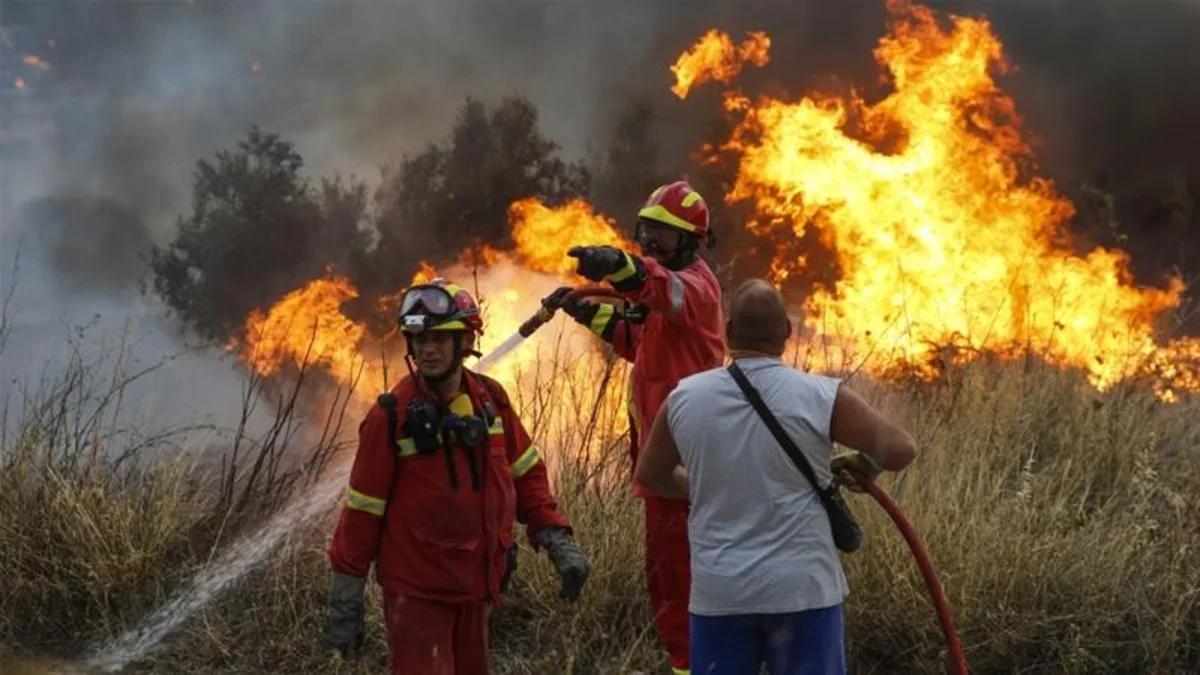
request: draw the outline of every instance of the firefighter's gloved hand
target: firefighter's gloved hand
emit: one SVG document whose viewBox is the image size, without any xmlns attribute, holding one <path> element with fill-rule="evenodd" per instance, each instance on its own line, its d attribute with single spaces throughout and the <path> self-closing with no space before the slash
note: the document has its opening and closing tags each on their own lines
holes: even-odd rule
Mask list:
<svg viewBox="0 0 1200 675">
<path fill-rule="evenodd" d="M 562 584 L 559 596 L 573 601 L 578 598 L 587 579 L 590 571 L 587 557 L 573 541 L 565 528 L 552 526 L 541 529 L 535 537 L 537 545 L 545 550 L 556 568 Z"/>
<path fill-rule="evenodd" d="M 858 451 L 852 451 L 831 458 L 831 471 L 838 482 L 853 492 L 862 493 L 863 491 L 849 471 L 861 474 L 873 482 L 882 473 L 882 469 L 868 456 Z"/>
<path fill-rule="evenodd" d="M 578 299 L 571 299 L 566 296 L 575 289 L 568 287 L 560 287 L 543 300 L 543 305 L 552 310 L 560 309 L 571 317 L 577 322 L 585 326 L 589 325 L 597 310 L 597 304 Z"/>
<path fill-rule="evenodd" d="M 624 268 L 627 264 L 626 253 L 612 246 L 575 246 L 568 250 L 567 254 L 578 259 L 576 272 L 592 281 L 600 281 Z"/>
<path fill-rule="evenodd" d="M 364 637 L 364 595 L 366 578 L 340 574 L 335 572 L 332 576 L 328 598 L 325 626 L 325 639 L 332 646 L 340 651 L 343 657 L 356 660 L 361 649 Z"/>
</svg>

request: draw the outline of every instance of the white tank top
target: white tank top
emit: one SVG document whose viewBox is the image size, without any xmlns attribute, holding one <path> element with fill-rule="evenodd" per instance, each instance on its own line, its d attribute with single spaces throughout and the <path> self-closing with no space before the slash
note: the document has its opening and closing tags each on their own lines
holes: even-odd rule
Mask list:
<svg viewBox="0 0 1200 675">
<path fill-rule="evenodd" d="M 811 485 L 780 446 L 727 371 L 719 367 L 683 379 L 670 394 L 668 424 L 689 475 L 691 504 L 688 525 L 691 567 L 690 612 L 709 616 L 757 613 L 788 613 L 837 605 L 849 591 L 825 510 Z M 833 479 L 829 466 L 833 450 L 830 434 L 831 415 L 840 379 L 799 372 L 775 358 L 739 358 L 739 366 L 796 445 L 808 459 L 823 487 Z"/>
</svg>

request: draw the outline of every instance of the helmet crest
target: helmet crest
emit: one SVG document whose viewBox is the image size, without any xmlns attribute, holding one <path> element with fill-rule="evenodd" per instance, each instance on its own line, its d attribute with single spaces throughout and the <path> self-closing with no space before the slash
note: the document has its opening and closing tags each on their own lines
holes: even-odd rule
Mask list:
<svg viewBox="0 0 1200 675">
<path fill-rule="evenodd" d="M 656 188 L 649 196 L 638 212 L 638 218 L 658 222 L 681 230 L 703 240 L 709 237 L 709 210 L 703 197 L 685 181 L 677 181 Z"/>
</svg>

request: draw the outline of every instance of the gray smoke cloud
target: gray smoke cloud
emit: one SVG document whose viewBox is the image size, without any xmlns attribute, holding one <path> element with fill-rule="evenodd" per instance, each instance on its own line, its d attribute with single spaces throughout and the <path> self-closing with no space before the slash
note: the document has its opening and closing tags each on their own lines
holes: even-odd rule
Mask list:
<svg viewBox="0 0 1200 675">
<path fill-rule="evenodd" d="M 37 379 L 47 362 L 62 363 L 71 350 L 68 327 L 83 324 L 110 338 L 131 329 L 136 338 L 130 359 L 149 364 L 182 348 L 157 298 L 138 294 L 150 245 L 170 241 L 178 216 L 188 211 L 194 161 L 235 145 L 253 123 L 296 143 L 311 177 L 354 174 L 373 183 L 381 166 L 445 136 L 467 95 L 491 104 L 507 94 L 523 94 L 540 106 L 542 132 L 562 144 L 565 157 L 579 158 L 609 109 L 596 105 L 602 85 L 635 72 L 659 25 L 679 8 L 663 5 L 612 7 L 613 13 L 580 3 L 246 2 L 16 2 L 5 0 L 0 10 L 7 41 L 6 64 L 35 53 L 51 66 L 46 70 L 17 63 L 26 84 L 25 92 L 7 91 L 6 137 L 20 141 L 4 147 L 4 212 L 0 214 L 0 256 L 5 283 L 20 244 L 20 265 L 9 338 L 0 358 L 0 375 L 7 381 Z M 146 381 L 138 414 L 166 424 L 202 417 L 235 419 L 241 377 L 211 350 L 173 361 Z M 663 64 L 654 64 L 665 86 L 670 77 Z"/>
<path fill-rule="evenodd" d="M 491 104 L 506 94 L 524 94 L 540 108 L 542 132 L 561 144 L 567 160 L 595 153 L 628 97 L 645 95 L 657 109 L 665 169 L 682 169 L 689 154 L 720 129 L 719 87 L 708 86 L 681 102 L 669 92 L 673 59 L 709 27 L 720 27 L 739 41 L 747 30 L 767 30 L 774 42 L 770 67 L 745 70 L 738 84 L 747 90 L 792 95 L 854 83 L 870 92 L 881 85 L 871 51 L 886 28 L 887 12 L 882 1 L 752 3 L 709 0 L 702 2 L 350 2 L 253 0 L 242 2 L 98 0 L 91 2 L 2 0 L 0 18 L 10 42 L 5 61 L 34 52 L 52 66 L 47 70 L 19 64 L 31 90 L 21 97 L 6 91 L 3 128 L 10 143 L 0 148 L 5 180 L 0 223 L 0 278 L 6 279 L 16 241 L 23 241 L 17 325 L 0 362 L 1 375 L 26 370 L 60 344 L 61 325 L 98 315 L 114 331 L 132 312 L 155 338 L 143 347 L 146 355 L 178 346 L 157 302 L 136 292 L 149 244 L 169 241 L 178 216 L 188 211 L 194 161 L 235 145 L 252 123 L 296 143 L 312 177 L 352 173 L 374 182 L 380 165 L 444 137 L 467 95 Z M 1124 173 L 1200 167 L 1200 139 L 1194 121 L 1200 114 L 1200 56 L 1185 44 L 1200 28 L 1195 5 L 1116 3 L 959 3 L 934 3 L 935 9 L 988 14 L 1019 70 L 1004 81 L 1040 142 L 1040 161 L 1067 189 L 1112 165 Z M 237 390 L 226 366 L 200 360 L 195 372 L 181 370 L 179 387 L 196 391 L 173 413 L 184 416 Z"/>
</svg>

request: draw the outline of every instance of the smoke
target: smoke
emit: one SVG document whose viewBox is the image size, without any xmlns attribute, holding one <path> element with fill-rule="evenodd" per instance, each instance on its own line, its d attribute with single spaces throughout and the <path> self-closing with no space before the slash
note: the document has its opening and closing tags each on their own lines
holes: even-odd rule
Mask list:
<svg viewBox="0 0 1200 675">
<path fill-rule="evenodd" d="M 134 312 L 164 349 L 177 343 L 156 299 L 136 294 L 148 245 L 171 240 L 178 216 L 188 211 L 194 161 L 235 145 L 252 123 L 296 143 L 313 177 L 353 174 L 374 182 L 381 166 L 443 137 L 467 95 L 493 103 L 506 94 L 526 94 L 541 110 L 540 127 L 572 160 L 601 150 L 616 116 L 631 97 L 644 96 L 655 106 L 663 172 L 698 171 L 687 157 L 705 142 L 721 139 L 720 88 L 705 86 L 681 102 L 670 93 L 669 63 L 707 28 L 717 26 L 740 38 L 748 30 L 766 30 L 773 40 L 770 66 L 745 71 L 737 84 L 749 92 L 796 96 L 813 89 L 840 91 L 852 84 L 869 96 L 884 89 L 870 51 L 886 28 L 887 12 L 882 1 L 733 3 L 722 0 L 686 3 L 458 2 L 45 2 L 2 0 L 0 19 L 16 51 L 41 55 L 52 69 L 26 73 L 31 86 L 25 102 L 5 108 L 7 134 L 28 140 L 29 157 L 5 151 L 5 212 L 0 215 L 0 261 L 6 272 L 18 239 L 24 244 L 17 305 L 21 317 L 2 363 L 26 366 L 57 341 L 63 323 L 100 314 L 113 330 Z M 1200 15 L 1194 4 L 1112 2 L 938 3 L 937 10 L 987 13 L 1018 70 L 1004 79 L 1037 142 L 1042 168 L 1076 199 L 1080 183 L 1106 173 L 1127 226 L 1140 280 L 1156 283 L 1187 247 L 1165 244 L 1179 235 L 1155 215 L 1154 200 L 1170 191 L 1173 177 L 1184 176 L 1183 195 L 1200 200 L 1200 57 L 1186 42 L 1200 30 Z M 196 393 L 190 407 L 228 396 L 227 382 Z M 738 212 L 732 211 L 719 234 L 736 250 Z"/>
<path fill-rule="evenodd" d="M 100 370 L 120 362 L 146 364 L 169 359 L 185 349 L 158 299 L 138 292 L 150 245 L 170 242 L 179 216 L 188 212 L 195 160 L 234 146 L 254 123 L 295 143 L 312 177 L 353 174 L 372 182 L 381 166 L 445 136 L 467 95 L 492 103 L 506 94 L 522 93 L 539 104 L 541 131 L 562 144 L 564 155 L 580 157 L 603 112 L 594 105 L 600 68 L 618 74 L 636 65 L 670 8 L 627 6 L 607 15 L 587 6 L 559 3 L 540 5 L 496 3 L 168 2 L 41 3 L 3 0 L 0 18 L 11 44 L 6 63 L 26 53 L 39 55 L 52 68 L 26 74 L 28 89 L 5 110 L 6 137 L 25 141 L 5 152 L 4 212 L 0 214 L 0 248 L 5 282 L 19 251 L 14 325 L 0 359 L 0 374 L 7 380 L 38 381 L 46 367 L 64 368 L 74 349 L 75 325 L 111 341 L 132 334 L 130 347 L 91 356 Z M 202 418 L 235 423 L 242 378 L 215 349 L 171 359 L 126 403 L 131 418 L 155 420 L 159 426 Z"/>
</svg>

